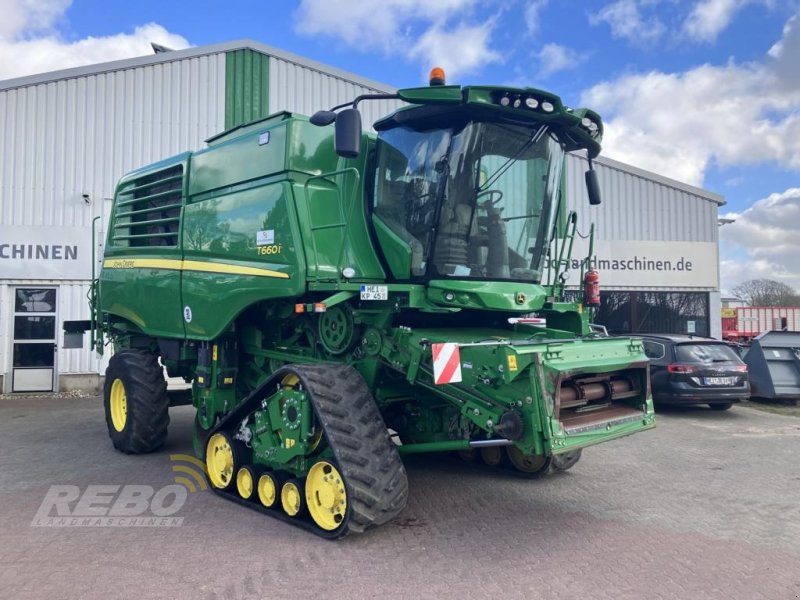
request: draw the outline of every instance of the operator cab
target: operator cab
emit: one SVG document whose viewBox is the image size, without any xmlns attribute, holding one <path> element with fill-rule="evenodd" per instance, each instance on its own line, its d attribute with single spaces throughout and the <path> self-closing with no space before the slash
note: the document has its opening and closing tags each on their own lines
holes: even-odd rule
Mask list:
<svg viewBox="0 0 800 600">
<path fill-rule="evenodd" d="M 431 87 L 401 89 L 395 94 L 365 94 L 353 101 L 313 115 L 310 122 L 322 126 L 335 122 L 335 148 L 340 157 L 353 158 L 359 156 L 362 132 L 358 103 L 364 100 L 398 98 L 409 104 L 375 123 L 378 136 L 368 169 L 373 174 L 367 189 L 375 234 L 395 280 L 447 280 L 508 281 L 540 285 L 550 242 L 555 238 L 557 213 L 564 210 L 563 170 L 565 153 L 585 149 L 589 160 L 586 182 L 590 204 L 600 204 L 599 188 L 591 160 L 599 154 L 603 128 L 599 115 L 590 110 L 565 108 L 559 97 L 538 89 L 477 86 L 446 86 L 440 68 L 431 73 Z"/>
<path fill-rule="evenodd" d="M 563 146 L 546 126 L 483 121 L 468 117 L 450 107 L 421 107 L 423 119 L 413 119 L 412 109 L 402 123 L 379 131 L 376 150 L 374 183 L 371 196 L 374 216 L 411 248 L 411 278 L 439 279 L 444 278 L 540 282 L 544 258 L 559 195 L 564 152 Z"/>
</svg>

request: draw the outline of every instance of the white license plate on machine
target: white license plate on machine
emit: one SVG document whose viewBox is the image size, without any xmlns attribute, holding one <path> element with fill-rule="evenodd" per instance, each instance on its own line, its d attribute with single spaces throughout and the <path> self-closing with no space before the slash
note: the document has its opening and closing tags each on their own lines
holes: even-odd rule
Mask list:
<svg viewBox="0 0 800 600">
<path fill-rule="evenodd" d="M 736 381 L 736 377 L 704 377 L 704 385 L 724 385 L 729 386 L 734 385 Z"/>
<path fill-rule="evenodd" d="M 388 300 L 388 286 L 374 285 L 362 285 L 360 288 L 360 300 Z"/>
</svg>

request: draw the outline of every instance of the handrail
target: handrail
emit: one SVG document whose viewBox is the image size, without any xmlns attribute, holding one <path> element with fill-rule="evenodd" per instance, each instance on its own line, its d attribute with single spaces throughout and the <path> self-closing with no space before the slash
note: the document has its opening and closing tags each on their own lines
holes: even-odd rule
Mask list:
<svg viewBox="0 0 800 600">
<path fill-rule="evenodd" d="M 96 224 L 101 218 L 100 214 L 92 219 L 92 228 L 91 275 L 91 282 L 89 291 L 90 321 L 90 346 L 94 349 L 96 345 L 97 336 L 96 335 L 96 326 L 98 321 L 99 301 L 99 286 L 96 277 L 96 248 L 97 244 L 96 239 Z"/>
</svg>

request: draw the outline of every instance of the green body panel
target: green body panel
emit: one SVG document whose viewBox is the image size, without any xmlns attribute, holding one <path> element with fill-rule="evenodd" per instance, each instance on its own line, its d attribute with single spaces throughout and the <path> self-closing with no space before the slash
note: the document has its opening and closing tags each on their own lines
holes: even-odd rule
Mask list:
<svg viewBox="0 0 800 600">
<path fill-rule="evenodd" d="M 225 125 L 226 129 L 266 117 L 268 113 L 269 85 L 269 56 L 249 49 L 243 49 L 226 53 L 225 110 Z"/>
<path fill-rule="evenodd" d="M 234 408 L 284 364 L 337 361 L 353 365 L 365 379 L 388 426 L 399 433 L 407 453 L 462 448 L 472 440 L 508 439 L 525 454 L 559 454 L 654 426 L 646 360 L 640 341 L 596 337 L 590 330 L 590 312 L 577 303 L 559 302 L 564 281 L 517 277 L 500 280 L 411 273 L 415 248 L 399 227 L 392 228 L 371 206 L 379 143 L 364 133 L 359 157 L 344 160 L 334 152 L 334 127 L 314 127 L 306 117 L 282 113 L 245 123 L 247 113 L 256 118 L 266 102 L 266 87 L 246 87 L 265 74 L 266 57 L 236 53 L 229 55 L 228 83 L 237 89 L 226 131 L 208 140 L 208 148 L 178 156 L 126 175 L 118 186 L 95 303 L 99 328 L 118 347 L 147 347 L 159 353 L 170 374 L 191 381 L 199 424 L 206 429 Z M 444 87 L 401 90 L 400 98 L 438 110 L 459 110 L 467 119 L 498 119 L 501 115 L 549 124 L 565 138 L 564 147 L 597 153 L 600 135 L 579 129 L 583 118 L 600 118 L 588 111 L 566 109 L 558 97 L 532 88 Z M 306 421 L 289 421 L 283 412 L 287 402 L 305 406 L 306 398 L 280 389 L 262 402 L 252 421 L 254 462 L 304 475 L 313 427 Z M 544 221 L 543 212 L 524 216 L 553 229 L 541 236 L 560 257 L 557 239 L 567 239 L 571 230 L 563 188 L 553 197 L 553 221 Z M 458 344 L 462 381 L 436 384 L 433 344 Z M 535 114 L 497 103 L 498 94 L 534 94 L 553 105 L 552 114 Z M 377 129 L 394 127 L 413 116 L 413 105 L 377 122 Z M 537 166 L 522 174 L 530 181 L 547 179 Z M 539 324 L 515 321 L 530 312 L 547 321 Z M 379 285 L 377 297 L 362 296 L 362 285 Z M 608 389 L 604 403 L 595 396 Z"/>
<path fill-rule="evenodd" d="M 182 302 L 193 310 L 193 320 L 185 325 L 187 337 L 210 340 L 215 338 L 247 307 L 261 300 L 290 296 L 299 296 L 305 292 L 303 272 L 305 259 L 302 246 L 298 247 L 294 240 L 299 239 L 291 186 L 287 181 L 278 181 L 193 202 L 186 207 L 184 214 L 184 259 L 188 260 L 267 269 L 285 274 L 289 279 L 235 274 L 225 275 L 188 270 L 183 271 Z M 275 231 L 274 242 L 259 247 L 253 228 L 254 224 L 262 231 Z M 226 301 L 221 303 L 215 299 L 225 297 Z"/>
<path fill-rule="evenodd" d="M 119 220 L 112 215 L 105 250 L 105 261 L 123 261 L 123 268 L 102 270 L 100 290 L 100 310 L 104 313 L 121 317 L 142 330 L 156 336 L 184 336 L 180 293 L 181 273 L 179 269 L 145 268 L 128 267 L 126 261 L 134 257 L 158 261 L 165 260 L 178 261 L 182 258 L 180 246 L 170 247 L 133 247 L 124 242 L 114 242 L 114 232 Z M 181 166 L 184 172 L 188 172 L 191 154 L 187 152 L 132 172 L 123 177 L 118 184 L 115 196 L 119 200 L 121 192 L 137 180 L 176 166 Z M 184 198 L 186 188 L 184 183 L 181 194 Z M 117 203 L 115 213 L 119 212 L 121 208 Z"/>
</svg>

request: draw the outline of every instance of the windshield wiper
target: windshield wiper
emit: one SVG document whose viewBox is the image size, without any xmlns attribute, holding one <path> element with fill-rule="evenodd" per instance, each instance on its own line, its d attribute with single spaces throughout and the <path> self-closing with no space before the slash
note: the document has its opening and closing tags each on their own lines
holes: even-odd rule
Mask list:
<svg viewBox="0 0 800 600">
<path fill-rule="evenodd" d="M 441 218 L 441 214 L 447 187 L 450 169 L 449 160 L 455 136 L 451 133 L 447 147 L 444 153 L 440 159 L 435 162 L 435 169 L 439 174 L 439 178 L 434 209 L 434 219 L 431 229 L 431 242 L 426 259 L 426 270 L 431 266 L 438 271 L 433 259 L 435 254 L 435 248 L 438 238 L 438 231 Z"/>
<path fill-rule="evenodd" d="M 541 217 L 541 213 L 531 213 L 531 214 L 509 217 L 504 217 L 500 219 L 505 222 L 506 222 L 514 220 L 525 219 L 527 219 L 533 217 Z"/>
</svg>

